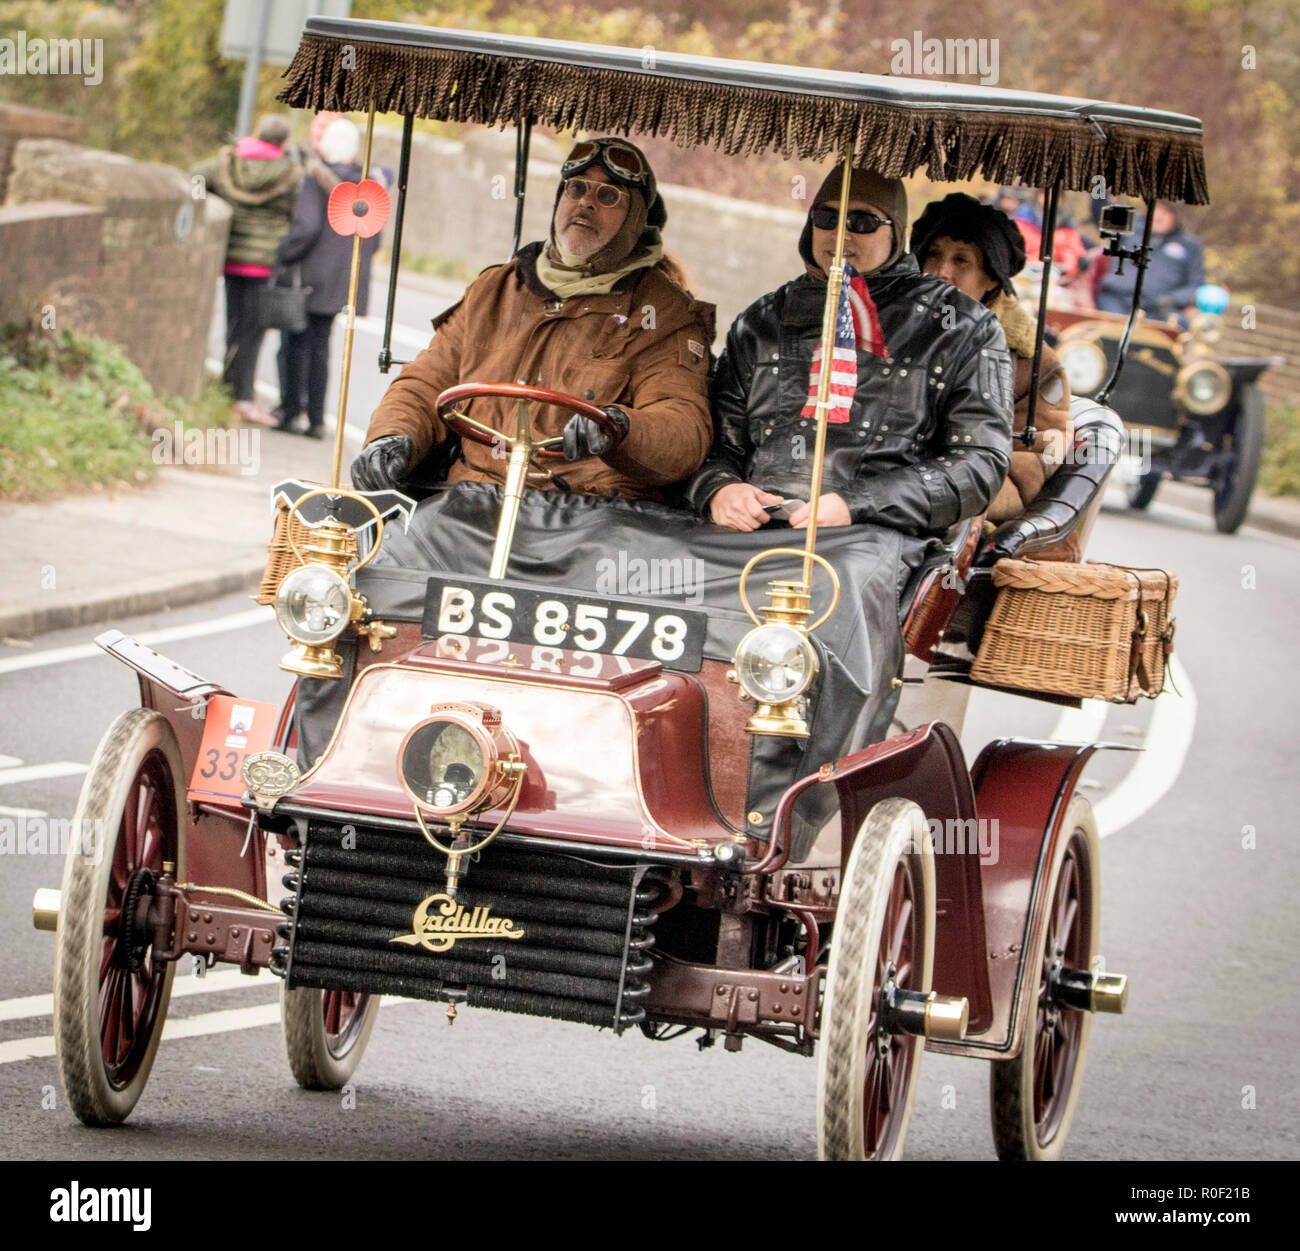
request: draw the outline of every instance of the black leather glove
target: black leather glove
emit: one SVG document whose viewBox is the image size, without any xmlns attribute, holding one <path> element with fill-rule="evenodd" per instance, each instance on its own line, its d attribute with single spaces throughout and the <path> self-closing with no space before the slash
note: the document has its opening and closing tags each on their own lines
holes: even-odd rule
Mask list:
<svg viewBox="0 0 1300 1251">
<path fill-rule="evenodd" d="M 626 414 L 616 406 L 607 406 L 602 409 L 620 430 L 616 438 L 592 418 L 575 414 L 566 425 L 563 431 L 563 448 L 565 460 L 570 462 L 590 456 L 603 456 L 613 451 L 626 436 L 630 427 L 630 421 Z"/>
<path fill-rule="evenodd" d="M 367 445 L 352 463 L 350 471 L 353 486 L 364 491 L 396 489 L 408 470 L 413 444 L 412 438 L 402 435 L 389 435 L 380 437 Z"/>
</svg>

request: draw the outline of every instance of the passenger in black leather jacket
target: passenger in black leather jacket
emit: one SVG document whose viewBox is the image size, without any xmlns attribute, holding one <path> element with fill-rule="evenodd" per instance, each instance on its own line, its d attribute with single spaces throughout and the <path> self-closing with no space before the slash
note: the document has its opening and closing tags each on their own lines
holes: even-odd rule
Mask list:
<svg viewBox="0 0 1300 1251">
<path fill-rule="evenodd" d="M 858 382 L 848 421 L 828 423 L 820 525 L 874 523 L 914 535 L 941 534 L 958 521 L 983 511 L 1004 481 L 1010 463 L 1013 365 L 1001 328 L 990 311 L 941 280 L 921 274 L 914 258 L 903 252 L 907 200 L 901 181 L 856 169 L 850 185 L 850 225 L 855 206 L 886 220 L 891 234 L 846 234 L 848 257 L 864 273 L 883 337 L 879 357 L 860 342 L 857 354 Z M 711 389 L 715 434 L 710 456 L 688 486 L 688 500 L 699 513 L 733 529 L 755 529 L 768 518 L 762 507 L 782 500 L 808 500 L 816 422 L 801 413 L 808 399 L 810 369 L 820 337 L 828 265 L 841 178 L 838 166 L 819 189 L 798 247 L 807 273 L 751 304 L 731 326 Z M 813 229 L 814 213 L 829 200 L 832 229 Z M 761 489 L 718 497 L 719 490 L 740 482 Z M 789 512 L 791 526 L 806 525 L 807 506 Z"/>
</svg>

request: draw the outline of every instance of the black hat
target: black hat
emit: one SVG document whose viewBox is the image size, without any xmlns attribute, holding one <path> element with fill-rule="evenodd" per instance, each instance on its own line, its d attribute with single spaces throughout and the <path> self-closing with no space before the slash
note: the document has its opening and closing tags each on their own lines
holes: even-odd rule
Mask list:
<svg viewBox="0 0 1300 1251">
<path fill-rule="evenodd" d="M 1010 278 L 1024 267 L 1026 256 L 1024 239 L 1017 225 L 998 208 L 983 204 L 965 193 L 951 193 L 941 201 L 930 202 L 913 226 L 910 237 L 910 250 L 921 264 L 934 239 L 945 237 L 975 245 L 981 250 L 985 270 L 1000 283 L 1005 293 L 1014 293 Z"/>
</svg>

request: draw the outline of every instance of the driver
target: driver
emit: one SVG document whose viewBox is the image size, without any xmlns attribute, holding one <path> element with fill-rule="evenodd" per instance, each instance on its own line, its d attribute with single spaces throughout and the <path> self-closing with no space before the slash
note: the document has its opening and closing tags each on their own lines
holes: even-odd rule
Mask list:
<svg viewBox="0 0 1300 1251">
<path fill-rule="evenodd" d="M 562 166 L 548 241 L 528 244 L 507 263 L 486 269 L 468 288 L 460 302 L 433 320 L 436 336 L 389 387 L 371 419 L 365 446 L 351 468 L 353 483 L 363 491 L 398 487 L 428 453 L 448 441 L 450 431 L 436 414 L 436 397 L 448 387 L 467 382 L 521 383 L 563 392 L 602 408 L 618 433 L 612 433 L 592 419 L 552 406 L 542 408 L 533 430 L 538 439 L 563 434 L 565 459 L 572 465 L 533 484 L 597 496 L 663 500 L 663 488 L 690 476 L 703 463 L 712 435 L 707 393 L 715 308 L 693 299 L 677 280 L 681 272 L 664 253 L 660 232 L 668 214 L 642 151 L 622 138 L 603 138 L 577 143 Z M 508 464 L 503 448 L 465 441 L 447 480 L 503 483 Z M 515 433 L 515 400 L 482 396 L 471 405 L 473 419 L 508 434 Z"/>
</svg>

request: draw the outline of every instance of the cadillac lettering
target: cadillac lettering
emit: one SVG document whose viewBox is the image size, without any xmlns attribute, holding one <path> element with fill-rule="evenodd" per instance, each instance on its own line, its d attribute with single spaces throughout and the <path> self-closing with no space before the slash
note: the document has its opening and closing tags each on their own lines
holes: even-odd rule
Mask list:
<svg viewBox="0 0 1300 1251">
<path fill-rule="evenodd" d="M 445 952 L 460 940 L 482 938 L 517 940 L 524 938 L 524 930 L 516 929 L 513 921 L 507 918 L 492 917 L 490 906 L 475 906 L 469 912 L 446 894 L 435 894 L 423 899 L 414 914 L 411 933 L 393 937 L 390 942 L 422 946 L 433 952 Z M 436 912 L 430 912 L 436 904 Z"/>
</svg>

